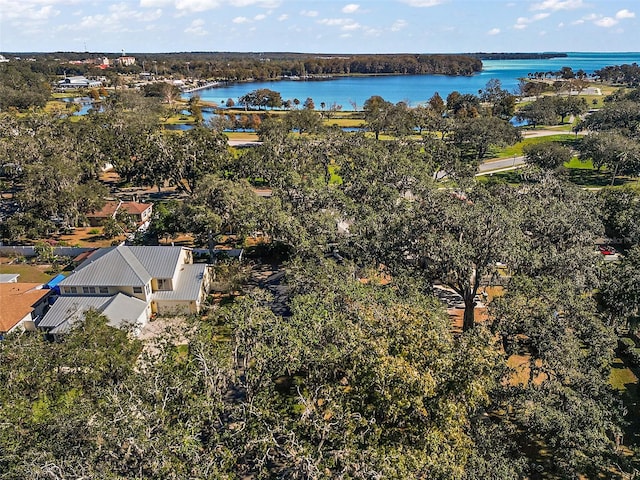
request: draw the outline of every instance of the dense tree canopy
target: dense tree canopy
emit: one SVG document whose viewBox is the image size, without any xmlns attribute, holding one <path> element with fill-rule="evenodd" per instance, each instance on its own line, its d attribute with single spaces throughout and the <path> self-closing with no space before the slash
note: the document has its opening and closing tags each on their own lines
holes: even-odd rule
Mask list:
<svg viewBox="0 0 640 480">
<path fill-rule="evenodd" d="M 196 125 L 188 131 L 165 131 L 158 122 L 168 105 L 162 88 L 143 96 L 123 89 L 103 101 L 103 109 L 71 123 L 64 115 L 3 115 L 0 125 L 0 158 L 3 180 L 3 238 L 39 237 L 57 228 L 56 223 L 81 224 L 107 193 L 97 180 L 105 163 L 111 163 L 126 185 L 172 187 L 170 198 L 156 203 L 149 238 L 166 241 L 186 232 L 196 245 L 214 247 L 218 239 L 246 247 L 250 262 L 233 267 L 257 273 L 230 294 L 216 295 L 197 318 L 188 319 L 174 332 L 143 344 L 127 332 L 111 329 L 95 311 L 57 343 L 35 335 L 8 335 L 0 343 L 0 474 L 10 478 L 459 478 L 464 480 L 534 478 L 542 469 L 555 478 L 608 476 L 614 469 L 632 472 L 631 461 L 620 455 L 619 443 L 634 443 L 622 435 L 625 412 L 609 382 L 618 333 L 635 331 L 638 317 L 639 200 L 632 188 L 595 193 L 568 183 L 558 170 L 572 152 L 556 143 L 531 144 L 525 151 L 527 161 L 541 168 L 504 180 L 475 178 L 477 163 L 495 146 L 513 144 L 520 132 L 508 123 L 510 99 L 495 81 L 478 95 L 451 93 L 446 104 L 438 94 L 418 109 L 372 96 L 365 105 L 366 127 L 360 133 L 325 127 L 320 114 L 295 102 L 288 112 L 252 112 L 241 116 L 257 130 L 260 143 L 250 148 L 229 148 L 220 122 Z M 621 115 L 612 105 L 584 120 L 591 134 L 575 142 L 583 157 L 616 174 L 638 170 L 634 91 L 606 100 L 623 107 Z M 534 109 L 549 108 L 555 122 L 584 108 L 566 98 L 540 101 Z M 621 261 L 604 263 L 595 243 L 605 234 L 620 239 Z M 462 318 L 448 315 L 434 291 L 451 298 Z M 242 241 L 256 231 L 266 244 Z M 232 282 L 218 263 L 217 280 Z M 51 248 L 40 242 L 39 254 L 50 258 Z M 278 71 L 262 61 L 270 76 Z M 280 108 L 256 103 L 251 108 Z M 262 279 L 265 270 L 278 273 Z"/>
</svg>

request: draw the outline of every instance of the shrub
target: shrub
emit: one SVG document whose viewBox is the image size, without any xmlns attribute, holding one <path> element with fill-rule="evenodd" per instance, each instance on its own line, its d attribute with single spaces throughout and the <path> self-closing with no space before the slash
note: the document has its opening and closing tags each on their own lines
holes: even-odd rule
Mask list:
<svg viewBox="0 0 640 480">
<path fill-rule="evenodd" d="M 626 351 L 628 352 L 630 359 L 633 365 L 638 366 L 640 366 L 640 348 L 630 348 L 630 349 Z"/>
<path fill-rule="evenodd" d="M 632 339 L 628 337 L 623 337 L 618 339 L 618 347 L 621 354 L 627 354 L 629 350 L 635 347 L 635 341 Z"/>
</svg>

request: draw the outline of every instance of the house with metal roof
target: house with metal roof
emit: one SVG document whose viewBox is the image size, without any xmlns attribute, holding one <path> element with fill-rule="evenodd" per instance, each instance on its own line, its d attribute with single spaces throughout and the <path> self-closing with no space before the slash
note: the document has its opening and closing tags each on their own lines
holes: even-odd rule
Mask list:
<svg viewBox="0 0 640 480">
<path fill-rule="evenodd" d="M 37 327 L 52 333 L 63 333 L 77 320 L 78 316 L 90 309 L 96 310 L 105 315 L 114 326 L 126 324 L 142 326 L 155 314 L 176 314 L 181 315 L 198 313 L 211 285 L 209 265 L 203 264 L 193 264 L 192 250 L 184 247 L 154 246 L 121 246 L 98 249 L 91 254 L 67 277 L 59 282 L 60 296 Z"/>
<path fill-rule="evenodd" d="M 86 88 L 97 88 L 102 86 L 102 82 L 98 80 L 90 80 L 83 76 L 73 76 L 71 77 L 67 77 L 57 82 L 57 88 L 61 90 L 77 89 Z"/>
<path fill-rule="evenodd" d="M 59 297 L 38 325 L 39 328 L 55 336 L 68 332 L 75 324 L 84 320 L 87 311 L 94 310 L 106 316 L 108 320 L 108 325 L 118 328 L 131 328 L 135 331 L 147 322 L 147 304 L 141 300 L 119 293 L 111 296 L 92 296 L 72 295 Z"/>
</svg>

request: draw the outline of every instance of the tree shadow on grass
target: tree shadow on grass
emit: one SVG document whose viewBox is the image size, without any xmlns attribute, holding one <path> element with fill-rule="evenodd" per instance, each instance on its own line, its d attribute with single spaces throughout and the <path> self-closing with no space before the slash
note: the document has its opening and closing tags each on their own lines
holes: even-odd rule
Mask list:
<svg viewBox="0 0 640 480">
<path fill-rule="evenodd" d="M 611 366 L 611 373 L 610 382 L 619 395 L 619 399 L 623 402 L 626 412 L 624 419 L 623 432 L 623 442 L 621 446 L 622 454 L 625 460 L 627 470 L 640 468 L 640 459 L 637 454 L 640 444 L 640 417 L 638 413 L 640 402 L 640 387 L 636 373 L 636 367 L 632 366 L 627 358 L 621 357 L 616 357 Z"/>
<path fill-rule="evenodd" d="M 605 187 L 611 185 L 611 173 L 607 172 L 598 172 L 597 170 L 585 169 L 568 169 L 566 173 L 568 180 L 577 185 L 587 187 Z M 632 182 L 633 178 L 620 176 L 615 178 L 614 186 L 624 185 Z"/>
</svg>

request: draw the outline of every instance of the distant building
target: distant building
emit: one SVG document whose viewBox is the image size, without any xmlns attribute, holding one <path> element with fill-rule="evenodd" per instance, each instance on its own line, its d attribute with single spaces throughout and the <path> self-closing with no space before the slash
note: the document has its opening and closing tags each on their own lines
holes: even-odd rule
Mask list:
<svg viewBox="0 0 640 480">
<path fill-rule="evenodd" d="M 116 63 L 121 66 L 130 66 L 135 65 L 136 61 L 135 57 L 127 56 L 121 56 L 116 59 Z"/>
<path fill-rule="evenodd" d="M 107 201 L 101 210 L 87 214 L 87 218 L 91 226 L 101 226 L 107 218 L 115 218 L 118 211 L 124 211 L 130 215 L 139 226 L 143 225 L 151 219 L 153 208 L 153 204 L 149 203 L 143 203 L 123 201 Z"/>
<path fill-rule="evenodd" d="M 74 76 L 65 78 L 57 82 L 57 88 L 63 90 L 77 89 L 90 88 L 97 88 L 102 86 L 102 82 L 97 80 L 90 80 L 83 76 Z"/>
<path fill-rule="evenodd" d="M 0 55 L 0 63 L 10 62 L 9 61 L 9 59 L 8 59 L 2 55 Z"/>
</svg>

